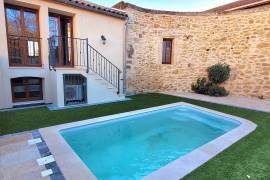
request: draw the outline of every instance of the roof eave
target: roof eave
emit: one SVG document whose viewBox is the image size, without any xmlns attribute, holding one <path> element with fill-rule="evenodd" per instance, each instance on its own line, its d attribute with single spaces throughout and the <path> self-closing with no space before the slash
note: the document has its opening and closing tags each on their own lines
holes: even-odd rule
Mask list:
<svg viewBox="0 0 270 180">
<path fill-rule="evenodd" d="M 246 1 L 242 0 L 240 0 L 227 4 L 210 9 L 205 11 L 206 12 L 228 12 L 232 11 L 239 10 L 246 8 L 254 7 L 267 4 L 268 3 L 270 3 L 270 0 L 250 0 Z"/>
<path fill-rule="evenodd" d="M 126 13 L 124 12 L 116 11 L 112 9 L 109 9 L 109 8 L 105 10 L 98 6 L 94 7 L 93 7 L 89 5 L 80 3 L 77 1 L 72 1 L 68 0 L 70 1 L 64 0 L 55 0 L 56 2 L 79 8 L 91 11 L 101 14 L 108 15 L 106 16 L 111 16 L 116 18 L 123 19 L 123 20 L 127 18 L 128 17 Z"/>
</svg>

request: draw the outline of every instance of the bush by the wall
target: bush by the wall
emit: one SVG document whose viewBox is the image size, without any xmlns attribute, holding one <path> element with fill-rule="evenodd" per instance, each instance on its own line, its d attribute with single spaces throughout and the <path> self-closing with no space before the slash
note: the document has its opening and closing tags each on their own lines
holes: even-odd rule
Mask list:
<svg viewBox="0 0 270 180">
<path fill-rule="evenodd" d="M 212 85 L 208 87 L 208 95 L 213 96 L 219 97 L 224 96 L 226 96 L 230 93 L 223 87 L 219 87 L 219 86 L 215 84 L 210 84 Z"/>
<path fill-rule="evenodd" d="M 230 73 L 231 70 L 229 65 L 227 64 L 223 64 L 217 63 L 219 64 L 216 64 L 212 66 L 211 66 L 207 69 L 208 73 L 208 77 L 210 81 L 216 84 L 219 84 L 224 82 L 229 79 Z"/>
<path fill-rule="evenodd" d="M 208 82 L 206 78 L 198 78 L 196 83 L 193 83 L 191 86 L 192 90 L 197 93 L 202 94 L 208 94 L 208 90 L 210 85 L 212 84 Z"/>
<path fill-rule="evenodd" d="M 199 94 L 204 94 L 212 96 L 217 96 L 215 97 L 222 96 L 226 96 L 230 93 L 223 87 L 218 86 L 218 84 L 220 84 L 224 82 L 229 79 L 231 70 L 229 65 L 225 64 L 220 64 L 220 63 L 209 67 L 207 70 L 208 71 L 208 75 L 209 81 L 205 78 L 198 78 L 196 83 L 194 83 L 191 85 L 191 89 L 195 92 Z"/>
</svg>

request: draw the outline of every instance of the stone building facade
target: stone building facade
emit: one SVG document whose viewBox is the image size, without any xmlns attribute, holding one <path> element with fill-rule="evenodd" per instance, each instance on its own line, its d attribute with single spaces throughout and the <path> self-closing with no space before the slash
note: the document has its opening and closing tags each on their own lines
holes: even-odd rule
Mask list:
<svg viewBox="0 0 270 180">
<path fill-rule="evenodd" d="M 192 83 L 199 77 L 207 76 L 206 68 L 217 63 L 226 63 L 230 65 L 232 70 L 230 79 L 224 84 L 225 88 L 233 95 L 270 99 L 270 5 L 253 9 L 236 11 L 228 13 L 215 13 L 211 12 L 191 13 L 170 12 L 145 9 L 129 4 L 123 4 L 117 8 L 123 9 L 127 12 L 129 17 L 127 27 L 127 88 L 128 92 L 154 92 L 167 91 L 190 92 Z M 162 43 L 164 38 L 173 38 L 172 64 L 162 64 Z"/>
</svg>

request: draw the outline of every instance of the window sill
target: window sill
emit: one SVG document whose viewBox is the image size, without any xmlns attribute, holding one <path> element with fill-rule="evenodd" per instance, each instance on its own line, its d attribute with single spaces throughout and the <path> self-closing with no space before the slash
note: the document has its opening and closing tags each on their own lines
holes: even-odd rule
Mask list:
<svg viewBox="0 0 270 180">
<path fill-rule="evenodd" d="M 23 107 L 34 106 L 36 105 L 45 104 L 45 100 L 38 100 L 34 101 L 29 101 L 17 102 L 13 102 L 13 108 Z"/>
</svg>

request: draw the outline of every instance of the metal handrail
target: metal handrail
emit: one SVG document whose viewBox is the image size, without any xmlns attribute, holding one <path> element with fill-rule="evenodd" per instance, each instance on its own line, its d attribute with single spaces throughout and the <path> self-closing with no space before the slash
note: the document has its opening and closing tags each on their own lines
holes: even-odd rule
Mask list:
<svg viewBox="0 0 270 180">
<path fill-rule="evenodd" d="M 64 67 L 68 65 L 76 66 L 81 67 L 85 67 L 87 74 L 91 70 L 113 86 L 118 89 L 117 93 L 120 94 L 120 76 L 121 72 L 119 68 L 116 66 L 98 51 L 93 47 L 89 44 L 88 39 L 74 38 L 57 36 L 53 36 L 48 39 L 50 51 L 49 56 L 49 66 L 50 70 L 57 70 L 55 69 L 59 64 L 59 56 L 55 56 L 55 54 L 63 53 L 68 53 L 67 57 L 73 60 L 72 64 L 68 64 L 60 67 Z M 62 44 L 65 44 L 66 48 L 70 49 L 72 53 L 71 54 L 64 49 Z M 69 43 L 70 47 L 67 45 Z"/>
<path fill-rule="evenodd" d="M 118 89 L 118 93 L 117 91 L 118 95 L 120 91 L 120 76 L 121 72 L 119 68 L 117 67 L 100 53 L 94 48 L 90 45 L 88 45 L 89 49 L 89 68 L 105 80 Z"/>
<path fill-rule="evenodd" d="M 41 38 L 39 37 L 29 36 L 13 35 L 9 35 L 7 36 L 7 40 L 9 55 L 9 61 L 11 65 L 18 66 L 41 66 L 41 60 L 40 53 L 41 55 L 40 44 Z"/>
</svg>

